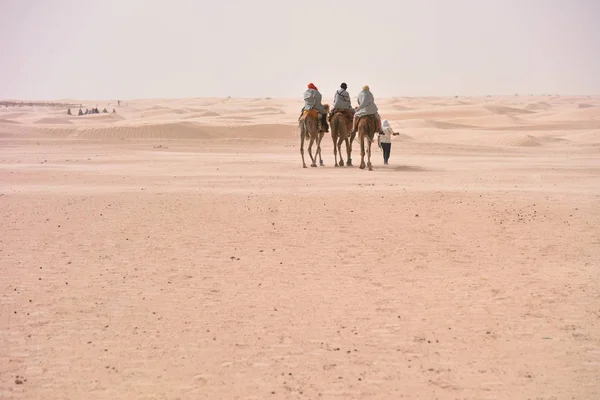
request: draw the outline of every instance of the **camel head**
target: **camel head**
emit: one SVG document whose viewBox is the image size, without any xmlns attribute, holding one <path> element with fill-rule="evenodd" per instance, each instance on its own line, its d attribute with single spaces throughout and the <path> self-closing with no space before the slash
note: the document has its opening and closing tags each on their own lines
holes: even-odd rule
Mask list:
<svg viewBox="0 0 600 400">
<path fill-rule="evenodd" d="M 328 114 L 330 110 L 330 106 L 328 104 L 324 104 L 323 106 L 326 112 L 326 114 Z"/>
</svg>

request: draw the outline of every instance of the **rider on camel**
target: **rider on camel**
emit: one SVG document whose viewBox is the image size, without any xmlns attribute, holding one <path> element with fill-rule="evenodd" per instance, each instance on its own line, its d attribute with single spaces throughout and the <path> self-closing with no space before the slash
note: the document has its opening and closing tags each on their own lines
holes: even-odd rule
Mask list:
<svg viewBox="0 0 600 400">
<path fill-rule="evenodd" d="M 302 110 L 301 115 L 306 109 L 306 111 L 314 109 L 319 113 L 324 131 L 328 133 L 329 129 L 327 122 L 326 113 L 324 106 L 322 104 L 322 96 L 315 85 L 312 83 L 308 83 L 308 89 L 304 92 L 304 96 L 303 96 L 305 104 Z"/>
<path fill-rule="evenodd" d="M 333 102 L 332 113 L 333 115 L 333 110 L 339 109 L 348 110 L 353 110 L 351 103 L 351 99 L 349 94 L 346 89 L 347 89 L 347 84 L 343 82 L 340 86 L 340 89 L 337 90 L 334 96 Z"/>
<path fill-rule="evenodd" d="M 356 109 L 355 115 L 353 123 L 352 133 L 356 134 L 357 128 L 358 120 L 362 117 L 370 115 L 374 115 L 376 120 L 377 130 L 378 134 L 383 134 L 381 123 L 381 119 L 378 113 L 378 109 L 374 101 L 374 97 L 370 90 L 369 85 L 364 85 L 361 91 L 358 95 L 358 106 Z"/>
<path fill-rule="evenodd" d="M 347 85 L 344 81 L 340 86 L 340 89 L 337 90 L 334 96 L 333 102 L 333 106 L 329 116 L 330 120 L 336 112 L 341 112 L 345 113 L 348 118 L 350 124 L 353 119 L 355 111 L 352 107 L 351 103 L 351 99 L 349 94 L 346 89 L 347 89 Z"/>
</svg>

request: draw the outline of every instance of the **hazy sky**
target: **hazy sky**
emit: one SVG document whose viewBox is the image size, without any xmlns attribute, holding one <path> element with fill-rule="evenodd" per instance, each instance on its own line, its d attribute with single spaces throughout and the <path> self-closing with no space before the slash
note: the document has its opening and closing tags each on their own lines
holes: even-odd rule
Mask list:
<svg viewBox="0 0 600 400">
<path fill-rule="evenodd" d="M 343 1 L 239 0 L 0 0 L 0 98 L 37 99 L 112 99 L 178 97 L 301 97 L 308 82 L 314 82 L 328 100 L 342 81 L 347 81 L 351 95 L 355 96 L 363 84 L 369 84 L 375 96 L 470 95 L 528 93 L 600 94 L 600 0 L 347 0 Z"/>
</svg>

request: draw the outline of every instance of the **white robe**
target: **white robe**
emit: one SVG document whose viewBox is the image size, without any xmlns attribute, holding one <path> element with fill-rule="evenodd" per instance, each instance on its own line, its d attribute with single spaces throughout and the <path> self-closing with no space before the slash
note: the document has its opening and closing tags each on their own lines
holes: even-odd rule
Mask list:
<svg viewBox="0 0 600 400">
<path fill-rule="evenodd" d="M 322 104 L 322 95 L 317 90 L 309 89 L 304 92 L 304 102 L 305 100 L 304 110 L 314 109 L 321 114 L 325 114 L 325 110 Z"/>
<path fill-rule="evenodd" d="M 336 109 L 352 109 L 350 96 L 346 90 L 341 88 L 336 91 L 336 92 L 334 96 L 333 103 L 333 108 Z"/>
<path fill-rule="evenodd" d="M 378 109 L 374 102 L 374 98 L 371 92 L 367 90 L 362 90 L 358 95 L 358 107 L 355 114 L 358 117 L 369 115 L 378 114 Z"/>
</svg>

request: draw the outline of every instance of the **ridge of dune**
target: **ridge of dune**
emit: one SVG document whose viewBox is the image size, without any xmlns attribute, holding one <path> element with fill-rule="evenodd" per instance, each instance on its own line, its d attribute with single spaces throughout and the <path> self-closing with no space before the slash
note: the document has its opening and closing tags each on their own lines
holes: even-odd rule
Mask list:
<svg viewBox="0 0 600 400">
<path fill-rule="evenodd" d="M 547 121 L 577 122 L 595 120 L 600 118 L 600 107 L 598 106 L 591 105 L 591 107 L 579 107 L 578 105 L 570 103 L 555 107 L 551 109 L 540 111 L 530 115 L 525 116 L 528 120 Z"/>
<path fill-rule="evenodd" d="M 525 106 L 525 109 L 531 111 L 538 111 L 542 110 L 545 111 L 551 109 L 552 107 L 549 103 L 545 102 L 537 102 L 533 103 L 530 103 Z"/>
<path fill-rule="evenodd" d="M 506 115 L 517 114 L 532 114 L 535 112 L 526 109 L 520 108 L 512 107 L 497 105 L 485 105 L 484 108 L 496 114 Z"/>
<path fill-rule="evenodd" d="M 287 125 L 275 124 L 263 124 L 232 126 L 224 126 L 204 125 L 191 122 L 165 122 L 161 123 L 136 124 L 113 126 L 101 126 L 65 128 L 43 128 L 44 135 L 55 137 L 67 137 L 106 140 L 157 139 L 188 139 L 251 138 L 279 138 L 284 139 L 294 135 L 295 127 Z"/>
<path fill-rule="evenodd" d="M 17 118 L 21 117 L 25 115 L 30 115 L 30 113 L 26 112 L 10 112 L 8 113 L 0 112 L 0 117 L 3 118 L 10 119 Z"/>
<path fill-rule="evenodd" d="M 464 105 L 475 105 L 475 104 L 471 102 L 461 101 L 463 100 L 450 99 L 452 100 L 442 101 L 437 101 L 429 103 L 433 106 L 440 107 L 442 107 L 463 106 Z"/>
<path fill-rule="evenodd" d="M 4 124 L 0 123 L 0 138 L 29 138 L 38 137 L 43 134 L 40 127 L 33 125 L 29 125 L 17 122 Z"/>
<path fill-rule="evenodd" d="M 600 128 L 600 120 L 585 120 L 581 121 L 545 121 L 533 123 L 528 123 L 521 126 L 499 126 L 481 127 L 481 129 L 501 130 L 508 131 L 519 131 L 523 130 L 532 131 L 556 131 L 560 130 L 565 131 L 575 130 L 594 129 Z"/>
<path fill-rule="evenodd" d="M 396 104 L 400 101 L 398 98 L 383 98 L 379 103 L 380 106 L 390 106 Z"/>
<path fill-rule="evenodd" d="M 431 107 L 398 112 L 385 113 L 385 118 L 391 120 L 414 119 L 424 119 L 433 120 L 446 118 L 471 117 L 492 115 L 493 112 L 480 105 L 475 106 L 471 105 L 459 105 L 457 106 L 445 106 Z"/>
<path fill-rule="evenodd" d="M 129 125 L 111 126 L 79 127 L 69 131 L 67 136 L 74 136 L 78 137 L 111 140 L 118 139 L 122 140 L 135 139 L 207 139 L 212 137 L 211 129 L 189 122 L 164 122 L 162 123 L 134 124 Z M 51 134 L 63 134 L 58 130 L 46 131 Z"/>
<path fill-rule="evenodd" d="M 164 108 L 159 108 L 157 109 L 152 109 L 145 111 L 141 112 L 141 116 L 145 118 L 148 117 L 162 116 L 169 115 L 177 115 L 186 114 L 190 112 L 185 110 L 180 109 Z"/>
<path fill-rule="evenodd" d="M 72 124 L 71 120 L 70 119 L 62 118 L 57 118 L 45 117 L 47 118 L 42 118 L 33 122 L 36 124 Z"/>
<path fill-rule="evenodd" d="M 436 128 L 441 130 L 452 129 L 474 129 L 478 127 L 465 124 L 450 122 L 434 120 L 426 119 L 407 119 L 405 120 L 400 120 L 395 123 L 401 128 Z"/>
<path fill-rule="evenodd" d="M 492 148 L 501 148 L 538 147 L 544 146 L 545 143 L 553 143 L 564 142 L 561 140 L 554 141 L 542 139 L 530 134 L 519 132 L 491 131 L 477 130 L 478 129 L 456 131 L 450 135 L 437 128 L 422 128 L 418 129 L 410 128 L 406 130 L 417 140 L 422 143 L 431 143 L 459 145 Z"/>
<path fill-rule="evenodd" d="M 415 109 L 413 108 L 412 108 L 400 105 L 395 104 L 391 107 L 396 111 L 411 111 Z"/>
<path fill-rule="evenodd" d="M 120 123 L 122 121 L 130 121 L 134 119 L 127 120 L 124 116 L 115 114 L 100 114 L 98 115 L 68 116 L 68 117 L 61 116 L 57 117 L 47 117 L 48 123 L 52 124 L 53 122 L 50 120 L 63 121 L 69 121 L 60 123 L 73 124 L 79 126 L 90 126 L 94 125 L 109 126 Z M 33 121 L 34 125 L 39 123 L 43 124 L 45 122 L 37 122 L 45 119 Z"/>
<path fill-rule="evenodd" d="M 581 144 L 596 145 L 600 145 L 600 129 L 594 129 L 592 130 L 588 130 L 571 133 L 567 135 L 563 135 L 563 138 L 568 138 L 569 141 L 574 142 Z"/>
<path fill-rule="evenodd" d="M 226 115 L 224 116 L 220 116 L 219 120 L 230 120 L 247 121 L 251 121 L 255 120 L 255 117 L 250 116 L 230 115 Z"/>
<path fill-rule="evenodd" d="M 258 115 L 265 114 L 282 114 L 286 113 L 279 107 L 267 106 L 260 106 L 262 107 L 248 108 L 243 108 L 232 110 L 228 110 L 229 113 L 242 114 L 254 114 Z"/>
<path fill-rule="evenodd" d="M 217 117 L 221 116 L 221 114 L 217 112 L 205 110 L 206 111 L 196 111 L 181 117 L 187 119 L 196 118 L 213 117 Z"/>
<path fill-rule="evenodd" d="M 250 100 L 249 102 L 251 106 L 262 106 L 260 105 L 267 106 L 272 106 L 277 104 L 279 100 L 268 97 L 266 98 L 258 98 Z"/>
<path fill-rule="evenodd" d="M 459 124 L 469 125 L 473 127 L 486 127 L 507 126 L 509 125 L 520 126 L 526 122 L 519 119 L 512 115 L 506 114 L 495 114 L 497 115 L 480 116 L 470 117 L 454 118 L 446 120 L 448 122 Z"/>
<path fill-rule="evenodd" d="M 20 122 L 18 121 L 12 120 L 10 119 L 0 118 L 0 124 L 4 123 L 5 124 L 20 124 Z"/>
<path fill-rule="evenodd" d="M 120 121 L 125 120 L 125 116 L 118 114 L 108 113 L 106 114 L 101 114 L 89 115 L 90 118 L 81 118 L 86 116 L 72 118 L 72 120 L 91 121 Z"/>
<path fill-rule="evenodd" d="M 429 126 L 440 129 L 474 129 L 477 127 L 470 125 L 445 121 L 427 120 L 426 121 L 427 126 Z"/>
<path fill-rule="evenodd" d="M 542 141 L 535 136 L 524 134 L 526 135 L 519 134 L 514 135 L 510 135 L 504 136 L 498 139 L 498 144 L 506 146 L 519 147 L 538 147 L 543 145 Z"/>
<path fill-rule="evenodd" d="M 568 110 L 563 110 L 543 117 L 543 119 L 550 120 L 561 121 L 565 121 L 596 120 L 600 119 L 600 107 L 586 107 L 582 108 L 576 108 Z"/>
<path fill-rule="evenodd" d="M 572 141 L 564 137 L 563 136 L 562 138 L 560 134 L 552 134 L 548 135 L 544 135 L 536 136 L 537 139 L 542 143 L 554 144 L 558 144 L 559 143 L 564 144 L 572 142 Z"/>
</svg>

